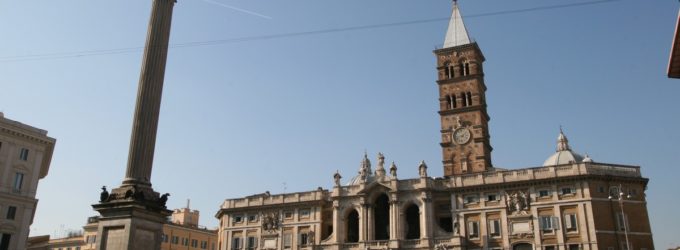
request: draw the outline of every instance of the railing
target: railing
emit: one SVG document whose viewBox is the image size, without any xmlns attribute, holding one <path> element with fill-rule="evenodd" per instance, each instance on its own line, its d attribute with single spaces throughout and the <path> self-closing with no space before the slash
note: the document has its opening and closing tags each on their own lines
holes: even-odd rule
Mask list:
<svg viewBox="0 0 680 250">
<path fill-rule="evenodd" d="M 404 249 L 405 248 L 413 248 L 419 245 L 420 245 L 421 241 L 420 239 L 417 239 L 413 240 L 406 240 L 402 241 Z"/>
<path fill-rule="evenodd" d="M 290 203 L 302 202 L 311 201 L 319 201 L 324 200 L 328 193 L 326 190 L 319 190 L 315 191 L 275 195 L 261 195 L 243 198 L 231 199 L 225 200 L 222 205 L 222 209 L 235 208 L 268 205 Z"/>
<path fill-rule="evenodd" d="M 450 187 L 462 187 L 498 183 L 541 179 L 585 175 L 603 175 L 629 177 L 642 177 L 638 166 L 630 166 L 595 163 L 581 163 L 579 164 L 574 164 L 512 170 L 505 170 L 493 172 L 489 172 L 457 176 L 445 181 L 447 185 L 436 185 L 437 187 L 441 186 Z"/>
<path fill-rule="evenodd" d="M 366 243 L 367 246 L 374 247 L 382 247 L 390 245 L 388 240 L 382 240 L 380 241 L 370 241 Z"/>
<path fill-rule="evenodd" d="M 398 184 L 399 185 L 399 189 L 404 190 L 413 189 L 413 188 L 418 186 L 421 182 L 420 183 L 420 179 L 409 179 L 405 180 L 400 180 Z"/>
<path fill-rule="evenodd" d="M 358 243 L 347 243 L 343 244 L 340 244 L 340 249 L 349 249 L 347 250 L 354 249 L 358 249 L 360 248 L 360 244 Z"/>
<path fill-rule="evenodd" d="M 434 244 L 434 245 L 443 244 L 448 244 L 452 242 L 451 239 L 452 238 L 443 238 L 439 239 L 435 239 L 433 240 Z"/>
</svg>

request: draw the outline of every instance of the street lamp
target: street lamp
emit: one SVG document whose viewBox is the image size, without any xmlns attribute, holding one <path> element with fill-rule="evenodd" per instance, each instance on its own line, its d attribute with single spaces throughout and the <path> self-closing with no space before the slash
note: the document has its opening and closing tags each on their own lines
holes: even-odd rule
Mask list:
<svg viewBox="0 0 680 250">
<path fill-rule="evenodd" d="M 624 213 L 623 206 L 623 200 L 624 194 L 622 190 L 622 186 L 620 183 L 618 187 L 619 194 L 617 199 L 618 199 L 619 204 L 621 211 L 621 215 L 623 219 L 623 223 L 624 231 L 626 242 L 626 250 L 630 250 L 630 247 L 628 235 L 628 225 L 626 217 Z M 633 197 L 629 194 L 625 196 L 627 199 L 631 199 Z M 608 198 L 610 200 L 614 199 L 615 198 L 610 194 Z"/>
</svg>

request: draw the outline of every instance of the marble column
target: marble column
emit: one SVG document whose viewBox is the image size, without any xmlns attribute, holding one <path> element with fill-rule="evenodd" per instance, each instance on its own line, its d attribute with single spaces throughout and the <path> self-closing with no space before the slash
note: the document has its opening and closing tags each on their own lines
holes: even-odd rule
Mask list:
<svg viewBox="0 0 680 250">
<path fill-rule="evenodd" d="M 133 122 L 128 161 L 126 173 L 123 185 L 132 185 L 151 186 L 150 182 L 156 139 L 162 93 L 168 50 L 172 13 L 176 0 L 154 0 L 148 28 L 147 36 L 139 82 L 135 112 Z"/>
<path fill-rule="evenodd" d="M 167 58 L 171 19 L 175 0 L 153 0 L 139 83 L 137 99 L 133 123 L 128 163 L 125 178 L 121 186 L 112 190 L 110 194 L 103 188 L 99 203 L 92 205 L 95 210 L 101 214 L 98 226 L 98 239 L 96 249 L 101 250 L 153 250 L 160 249 L 161 245 L 162 226 L 166 221 L 171 212 L 166 206 L 168 194 L 161 196 L 152 189 L 150 180 L 152 167 L 166 62 Z"/>
</svg>

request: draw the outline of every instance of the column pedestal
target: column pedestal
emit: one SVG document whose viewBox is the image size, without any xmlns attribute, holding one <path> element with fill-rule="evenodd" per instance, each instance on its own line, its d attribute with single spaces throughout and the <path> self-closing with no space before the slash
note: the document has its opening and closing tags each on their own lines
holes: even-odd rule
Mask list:
<svg viewBox="0 0 680 250">
<path fill-rule="evenodd" d="M 139 250 L 160 249 L 162 240 L 161 238 L 163 225 L 171 213 L 171 211 L 165 209 L 159 210 L 151 208 L 137 201 L 123 201 L 119 202 L 101 203 L 93 206 L 95 210 L 102 215 L 99 222 L 98 231 L 99 240 L 97 242 L 96 249 L 103 250 Z"/>
</svg>

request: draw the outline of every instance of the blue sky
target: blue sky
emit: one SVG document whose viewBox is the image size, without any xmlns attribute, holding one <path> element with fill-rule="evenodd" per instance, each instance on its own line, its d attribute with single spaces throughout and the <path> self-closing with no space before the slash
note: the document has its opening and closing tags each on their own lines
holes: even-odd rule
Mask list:
<svg viewBox="0 0 680 250">
<path fill-rule="evenodd" d="M 434 48 L 442 44 L 447 24 L 445 20 L 332 32 L 313 32 L 304 35 L 266 36 L 445 18 L 450 15 L 450 0 L 247 1 L 243 0 L 180 0 L 175 8 L 171 44 L 191 43 L 195 46 L 174 46 L 169 54 L 152 182 L 156 191 L 172 193 L 169 207 L 184 207 L 187 199 L 202 213 L 201 224 L 211 227 L 218 225 L 213 216 L 222 200 L 267 191 L 274 193 L 330 188 L 336 169 L 347 179 L 355 174 L 365 149 L 373 160 L 379 150 L 398 165 L 400 178 L 416 177 L 418 161 L 425 160 L 432 176 L 442 176 L 439 140 L 439 125 Z M 487 59 L 485 66 L 493 164 L 500 168 L 538 167 L 554 150 L 559 126 L 563 126 L 573 149 L 600 162 L 640 165 L 644 176 L 650 178 L 647 196 L 656 247 L 662 249 L 679 244 L 675 227 L 680 221 L 673 208 L 680 206 L 675 194 L 680 158 L 680 98 L 680 81 L 665 78 L 671 40 L 679 6 L 678 1 L 620 1 L 481 0 L 460 2 L 469 34 L 478 42 Z M 0 109 L 8 117 L 46 130 L 58 140 L 49 175 L 39 183 L 39 205 L 31 235 L 58 234 L 64 229 L 80 229 L 88 216 L 97 215 L 89 206 L 96 202 L 101 185 L 118 186 L 124 174 L 137 84 L 151 1 L 128 0 L 110 1 L 69 0 L 51 1 L 0 1 Z M 540 8 L 565 4 L 595 3 L 561 8 Z M 194 42 L 221 41 L 197 46 Z"/>
</svg>

